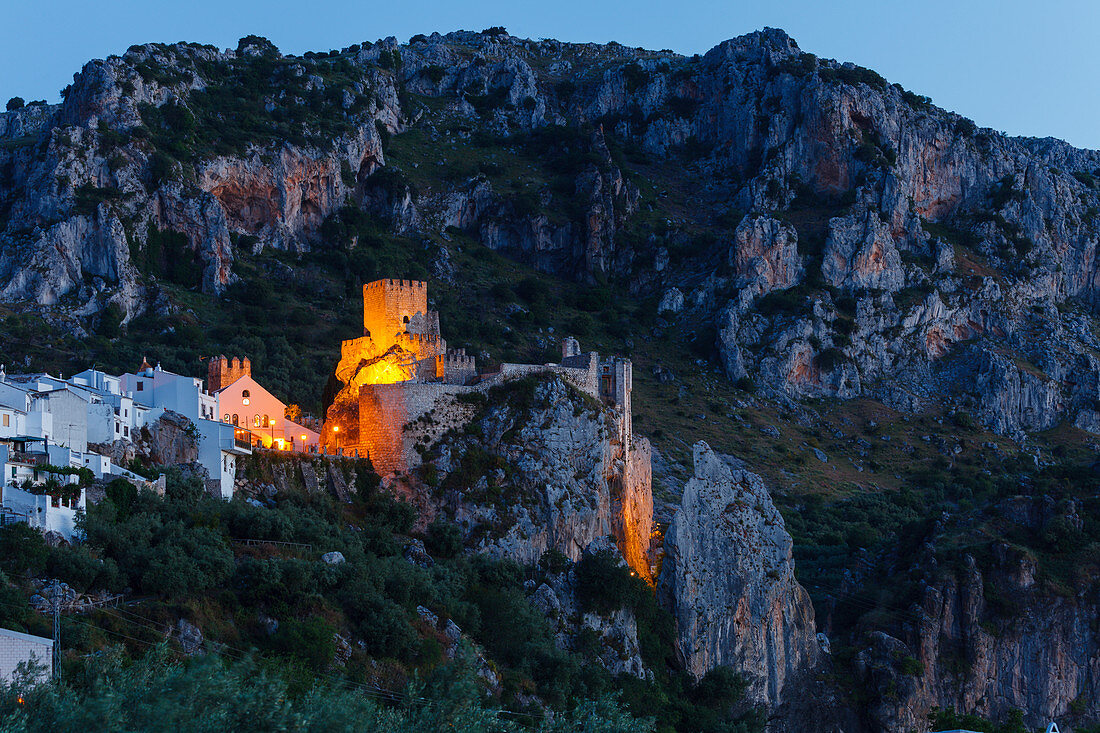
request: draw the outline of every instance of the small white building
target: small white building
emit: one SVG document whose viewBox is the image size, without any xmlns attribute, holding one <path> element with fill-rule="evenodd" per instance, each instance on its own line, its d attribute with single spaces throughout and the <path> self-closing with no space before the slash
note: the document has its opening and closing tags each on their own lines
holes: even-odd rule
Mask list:
<svg viewBox="0 0 1100 733">
<path fill-rule="evenodd" d="M 158 415 L 165 410 L 172 410 L 185 416 L 194 423 L 199 432 L 198 461 L 207 471 L 209 478 L 208 491 L 227 499 L 232 497 L 238 457 L 251 454 L 251 441 L 247 432 L 218 420 L 218 398 L 204 389 L 202 379 L 175 374 L 144 362 L 137 372 L 124 374 L 120 378 L 121 391 L 134 396 L 134 404 L 146 405 Z M 155 419 L 150 412 L 144 420 Z"/>
<path fill-rule="evenodd" d="M 200 419 L 217 420 L 218 414 L 216 397 L 204 390 L 202 378 L 188 377 L 163 370 L 159 364 L 154 368 L 144 361 L 138 372 L 120 375 L 121 388 L 124 393 L 132 395 L 133 400 L 149 406 L 175 411 L 195 421 Z"/>
<path fill-rule="evenodd" d="M 20 664 L 28 665 L 32 663 L 39 667 L 38 681 L 48 680 L 52 674 L 53 664 L 53 640 L 3 628 L 0 628 L 0 681 L 11 683 Z"/>
</svg>

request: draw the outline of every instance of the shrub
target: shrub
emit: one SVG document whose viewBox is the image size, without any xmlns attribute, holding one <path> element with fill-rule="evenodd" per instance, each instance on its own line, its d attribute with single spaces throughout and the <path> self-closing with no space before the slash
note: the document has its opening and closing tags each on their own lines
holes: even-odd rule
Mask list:
<svg viewBox="0 0 1100 733">
<path fill-rule="evenodd" d="M 608 550 L 586 555 L 575 566 L 578 600 L 583 608 L 605 614 L 610 613 L 623 607 L 634 609 L 648 593 L 644 582 L 627 567 L 620 564 L 618 553 Z"/>
<path fill-rule="evenodd" d="M 20 97 L 16 96 L 9 99 L 6 105 L 6 111 L 13 111 L 24 107 L 26 101 Z"/>
<path fill-rule="evenodd" d="M 820 351 L 815 357 L 815 361 L 819 368 L 825 372 L 830 372 L 842 364 L 846 358 L 843 352 L 839 348 L 831 347 Z"/>
<path fill-rule="evenodd" d="M 438 84 L 443 78 L 445 74 L 445 71 L 443 67 L 438 65 L 433 64 L 425 67 L 423 71 L 426 77 L 434 84 Z"/>
<path fill-rule="evenodd" d="M 278 55 L 278 49 L 271 41 L 264 37 L 256 35 L 247 35 L 239 40 L 236 50 L 239 55 L 250 48 L 260 52 L 261 55 Z"/>
<path fill-rule="evenodd" d="M 450 558 L 462 551 L 462 533 L 460 528 L 455 524 L 438 519 L 429 525 L 425 545 L 431 555 L 442 558 Z"/>
<path fill-rule="evenodd" d="M 646 85 L 649 81 L 649 72 L 636 62 L 627 65 L 623 69 L 623 75 L 627 91 L 631 94 Z"/>
<path fill-rule="evenodd" d="M 506 28 L 502 26 L 492 26 L 481 31 L 482 34 L 492 37 L 496 37 L 504 35 L 508 35 Z"/>
</svg>

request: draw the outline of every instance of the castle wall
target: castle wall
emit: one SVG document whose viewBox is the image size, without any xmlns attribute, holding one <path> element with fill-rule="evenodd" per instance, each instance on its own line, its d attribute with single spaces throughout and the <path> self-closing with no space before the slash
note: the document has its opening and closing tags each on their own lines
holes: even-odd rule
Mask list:
<svg viewBox="0 0 1100 733">
<path fill-rule="evenodd" d="M 612 505 L 613 529 L 617 544 L 626 562 L 644 578 L 652 579 L 652 560 L 650 556 L 651 539 L 653 528 L 653 509 L 651 459 L 651 446 L 647 439 L 642 438 L 625 450 L 624 468 L 620 484 L 612 487 Z"/>
<path fill-rule="evenodd" d="M 419 328 L 430 333 L 434 324 L 434 334 L 438 336 L 438 317 L 429 317 L 427 303 L 427 283 L 420 281 L 385 279 L 366 284 L 363 288 L 363 321 L 365 332 L 369 333 L 381 353 L 393 345 L 397 334 L 406 332 L 407 325 L 415 321 Z"/>
<path fill-rule="evenodd" d="M 361 454 L 369 456 L 377 472 L 383 475 L 398 471 L 405 471 L 419 463 L 419 458 L 406 434 L 405 427 L 433 410 L 443 406 L 445 399 L 460 394 L 484 390 L 481 386 L 474 387 L 437 383 L 404 382 L 395 384 L 361 386 L 359 397 L 359 443 L 355 446 Z"/>
<path fill-rule="evenodd" d="M 590 352 L 591 357 L 587 367 L 556 365 L 551 364 L 545 365 L 505 363 L 501 364 L 499 375 L 499 379 L 515 379 L 530 375 L 552 373 L 560 375 L 576 387 L 590 396 L 598 398 L 598 389 L 599 385 L 595 352 Z"/>
</svg>

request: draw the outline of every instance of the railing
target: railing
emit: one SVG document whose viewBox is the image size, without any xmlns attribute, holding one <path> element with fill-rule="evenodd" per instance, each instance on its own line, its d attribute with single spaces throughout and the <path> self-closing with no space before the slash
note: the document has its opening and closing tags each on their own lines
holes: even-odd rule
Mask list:
<svg viewBox="0 0 1100 733">
<path fill-rule="evenodd" d="M 312 545 L 310 544 L 282 541 L 251 539 L 233 539 L 232 543 L 248 546 L 256 546 L 271 545 L 277 547 L 283 547 L 293 549 L 302 550 L 306 552 L 312 552 Z"/>
<path fill-rule="evenodd" d="M 9 460 L 16 462 L 20 462 L 35 465 L 42 465 L 46 463 L 48 459 L 46 453 L 30 453 L 19 451 L 11 451 Z"/>
<path fill-rule="evenodd" d="M 30 520 L 27 514 L 20 513 L 5 507 L 0 508 L 0 527 L 18 523 L 26 523 Z"/>
<path fill-rule="evenodd" d="M 234 432 L 234 446 L 238 448 L 251 450 L 252 446 L 252 435 L 249 430 L 236 429 Z"/>
</svg>

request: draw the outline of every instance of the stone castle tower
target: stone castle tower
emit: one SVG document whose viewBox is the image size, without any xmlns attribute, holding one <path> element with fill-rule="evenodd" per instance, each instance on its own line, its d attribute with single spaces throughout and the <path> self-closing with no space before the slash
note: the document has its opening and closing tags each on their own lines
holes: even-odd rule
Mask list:
<svg viewBox="0 0 1100 733">
<path fill-rule="evenodd" d="M 228 386 L 242 377 L 251 375 L 250 360 L 247 356 L 239 360 L 236 356 L 229 359 L 224 355 L 215 356 L 208 359 L 208 369 L 207 392 L 214 393 Z"/>
<path fill-rule="evenodd" d="M 364 284 L 363 289 L 363 314 L 364 336 L 370 338 L 379 352 L 383 353 L 396 344 L 408 341 L 407 336 L 419 336 L 438 339 L 440 334 L 438 313 L 427 309 L 427 283 L 422 281 L 386 279 Z"/>
</svg>

